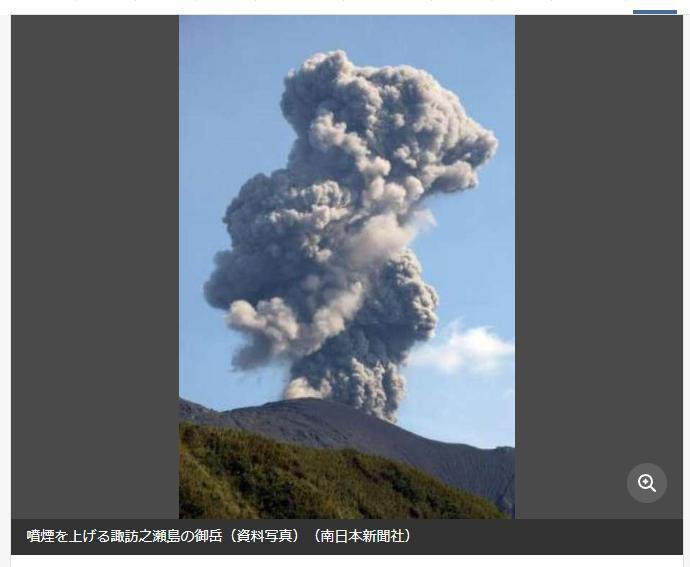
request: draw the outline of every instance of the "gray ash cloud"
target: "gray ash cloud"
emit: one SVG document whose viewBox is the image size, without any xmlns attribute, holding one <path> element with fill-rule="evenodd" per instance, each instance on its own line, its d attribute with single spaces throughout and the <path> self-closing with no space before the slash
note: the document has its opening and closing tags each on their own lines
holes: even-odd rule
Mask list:
<svg viewBox="0 0 690 567">
<path fill-rule="evenodd" d="M 291 373 L 284 392 L 286 398 L 313 396 L 337 400 L 392 422 L 406 387 L 401 369 L 412 346 L 433 336 L 438 298 L 434 289 L 422 280 L 420 264 L 409 246 L 418 230 L 433 220 L 422 204 L 428 195 L 464 191 L 477 185 L 477 168 L 492 157 L 498 144 L 494 135 L 469 117 L 454 94 L 442 88 L 429 73 L 407 66 L 375 68 L 354 66 L 342 50 L 313 56 L 286 77 L 281 109 L 297 135 L 285 168 L 249 179 L 229 205 L 224 218 L 233 247 L 216 255 L 215 268 L 204 288 L 209 304 L 227 311 L 226 324 L 248 336 L 247 344 L 233 355 L 233 365 L 243 370 L 277 360 L 289 363 Z"/>
</svg>

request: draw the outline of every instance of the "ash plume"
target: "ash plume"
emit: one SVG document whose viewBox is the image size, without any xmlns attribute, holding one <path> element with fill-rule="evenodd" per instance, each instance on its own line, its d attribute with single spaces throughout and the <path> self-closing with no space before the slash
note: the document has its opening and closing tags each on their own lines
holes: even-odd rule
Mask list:
<svg viewBox="0 0 690 567">
<path fill-rule="evenodd" d="M 287 75 L 280 108 L 297 135 L 285 168 L 250 178 L 231 202 L 224 217 L 233 247 L 215 255 L 215 269 L 205 287 L 205 297 L 212 306 L 225 310 L 227 325 L 246 334 L 249 342 L 232 357 L 235 368 L 247 369 L 275 360 L 288 361 L 291 373 L 284 392 L 286 398 L 312 396 L 334 399 L 393 422 L 406 386 L 401 369 L 412 346 L 433 336 L 438 298 L 434 289 L 422 280 L 420 263 L 408 246 L 420 228 L 434 220 L 422 204 L 429 195 L 464 191 L 477 185 L 477 168 L 493 156 L 498 144 L 494 135 L 469 117 L 454 94 L 442 88 L 429 73 L 407 66 L 375 68 L 355 66 L 341 50 L 313 56 Z"/>
</svg>

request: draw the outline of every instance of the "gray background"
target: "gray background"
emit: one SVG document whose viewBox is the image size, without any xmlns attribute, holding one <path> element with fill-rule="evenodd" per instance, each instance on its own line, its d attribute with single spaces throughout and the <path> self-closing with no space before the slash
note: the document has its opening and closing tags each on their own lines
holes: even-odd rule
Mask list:
<svg viewBox="0 0 690 567">
<path fill-rule="evenodd" d="M 177 430 L 178 258 L 177 245 L 178 149 L 178 30 L 176 17 L 12 17 L 12 513 L 14 518 L 177 518 Z"/>
<path fill-rule="evenodd" d="M 517 518 L 680 518 L 682 514 L 682 19 L 678 17 L 519 17 L 516 24 L 516 506 Z M 658 464 L 668 476 L 668 492 L 654 505 L 642 505 L 631 498 L 625 485 L 629 470 L 643 461 Z"/>
<path fill-rule="evenodd" d="M 177 514 L 177 186 L 178 54 L 176 17 L 12 18 L 12 300 L 12 513 L 14 518 L 175 518 Z M 517 21 L 517 235 L 517 513 L 519 518 L 681 517 L 682 397 L 681 18 L 615 17 L 519 17 Z M 643 507 L 628 496 L 625 477 L 634 464 L 654 461 L 665 469 L 670 487 L 661 502 Z"/>
</svg>

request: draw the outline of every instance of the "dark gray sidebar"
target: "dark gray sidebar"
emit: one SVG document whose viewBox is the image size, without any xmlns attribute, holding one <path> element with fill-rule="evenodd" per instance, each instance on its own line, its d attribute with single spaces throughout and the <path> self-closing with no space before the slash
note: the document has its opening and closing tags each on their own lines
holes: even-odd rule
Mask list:
<svg viewBox="0 0 690 567">
<path fill-rule="evenodd" d="M 12 17 L 12 517 L 17 518 L 177 518 L 177 488 L 178 296 L 178 21 L 176 17 L 63 17 Z"/>
<path fill-rule="evenodd" d="M 682 518 L 682 17 L 532 17 L 516 19 L 516 306 L 516 509 L 518 518 Z M 664 497 L 652 504 L 642 504 L 629 496 L 627 474 L 640 463 L 654 463 L 664 470 L 669 484 Z"/>
</svg>

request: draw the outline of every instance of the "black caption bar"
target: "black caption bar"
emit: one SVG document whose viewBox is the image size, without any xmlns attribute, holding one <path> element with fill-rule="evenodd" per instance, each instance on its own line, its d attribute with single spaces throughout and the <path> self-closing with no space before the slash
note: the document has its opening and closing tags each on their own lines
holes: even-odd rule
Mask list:
<svg viewBox="0 0 690 567">
<path fill-rule="evenodd" d="M 682 554 L 682 520 L 399 520 L 91 520 L 12 520 L 12 554 L 367 554 Z"/>
</svg>

